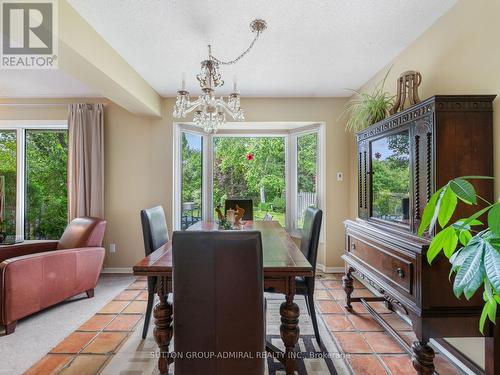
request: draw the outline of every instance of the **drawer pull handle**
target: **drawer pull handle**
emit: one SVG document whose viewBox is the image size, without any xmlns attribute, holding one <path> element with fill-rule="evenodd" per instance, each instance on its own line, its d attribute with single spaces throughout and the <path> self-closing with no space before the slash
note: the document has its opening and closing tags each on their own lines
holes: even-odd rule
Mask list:
<svg viewBox="0 0 500 375">
<path fill-rule="evenodd" d="M 353 251 L 357 248 L 356 247 L 355 243 L 352 243 L 351 246 L 351 251 Z"/>
<path fill-rule="evenodd" d="M 401 268 L 397 268 L 396 271 L 400 278 L 404 278 L 405 275 L 403 269 Z"/>
</svg>

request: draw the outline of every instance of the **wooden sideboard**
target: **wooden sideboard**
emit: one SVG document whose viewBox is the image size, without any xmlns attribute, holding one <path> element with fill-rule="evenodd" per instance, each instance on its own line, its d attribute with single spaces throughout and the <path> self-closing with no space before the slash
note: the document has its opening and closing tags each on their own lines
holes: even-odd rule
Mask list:
<svg viewBox="0 0 500 375">
<path fill-rule="evenodd" d="M 479 291 L 470 301 L 455 298 L 449 278 L 450 264 L 444 256 L 439 256 L 430 267 L 425 256 L 431 236 L 428 232 L 421 238 L 416 235 L 425 205 L 436 190 L 455 177 L 470 175 L 493 176 L 493 127 L 492 104 L 495 96 L 475 95 L 471 96 L 435 96 L 375 124 L 357 134 L 358 150 L 358 219 L 345 221 L 346 238 L 344 258 L 346 271 L 343 281 L 347 309 L 352 308 L 352 303 L 362 303 L 371 315 L 412 355 L 414 367 L 419 374 L 432 374 L 434 370 L 434 351 L 428 343 L 431 338 L 480 336 L 478 324 L 483 302 Z M 392 134 L 404 134 L 408 143 L 407 157 L 409 177 L 408 194 L 404 196 L 403 212 L 398 219 L 385 220 L 374 207 L 374 158 L 381 158 L 380 154 L 373 156 L 376 147 L 374 142 Z M 372 301 L 384 301 L 389 308 L 397 312 L 411 322 L 418 340 L 411 347 L 368 305 Z M 486 375 L 500 374 L 500 352 L 499 329 L 491 324 L 486 330 Z M 354 276 L 370 286 L 377 293 L 378 297 L 366 298 L 352 297 Z M 493 183 L 489 180 L 482 180 L 474 184 L 479 194 L 489 200 L 493 201 Z M 453 219 L 458 219 L 471 214 L 477 207 L 460 205 Z"/>
</svg>

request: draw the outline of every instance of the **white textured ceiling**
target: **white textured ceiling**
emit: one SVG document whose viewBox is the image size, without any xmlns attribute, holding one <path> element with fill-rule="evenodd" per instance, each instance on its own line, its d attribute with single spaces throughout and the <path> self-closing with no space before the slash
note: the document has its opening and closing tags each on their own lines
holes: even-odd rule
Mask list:
<svg viewBox="0 0 500 375">
<path fill-rule="evenodd" d="M 101 96 L 99 93 L 89 88 L 71 76 L 60 70 L 0 70 L 0 97 L 10 97 L 8 98 L 25 97 L 33 98 L 42 97 L 97 97 Z"/>
<path fill-rule="evenodd" d="M 194 94 L 200 91 L 194 75 L 198 74 L 200 61 L 206 57 L 206 44 L 212 42 L 215 56 L 224 59 L 233 58 L 246 48 L 253 36 L 248 25 L 253 18 L 264 18 L 269 26 L 250 54 L 237 64 L 223 68 L 222 72 L 226 82 L 224 93 L 229 93 L 233 76 L 237 75 L 242 96 L 341 96 L 352 95 L 345 88 L 357 89 L 421 34 L 455 4 L 457 0 L 225 0 L 68 0 L 72 5 L 121 56 L 162 96 L 173 96 L 179 87 L 182 73 L 186 73 L 188 90 Z"/>
</svg>

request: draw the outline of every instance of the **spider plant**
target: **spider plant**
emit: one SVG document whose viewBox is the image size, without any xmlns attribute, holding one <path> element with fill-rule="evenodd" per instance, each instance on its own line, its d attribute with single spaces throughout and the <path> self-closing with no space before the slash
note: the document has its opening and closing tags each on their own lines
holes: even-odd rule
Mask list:
<svg viewBox="0 0 500 375">
<path fill-rule="evenodd" d="M 386 118 L 389 114 L 389 110 L 393 104 L 395 96 L 390 94 L 384 90 L 385 83 L 390 70 L 389 68 L 383 80 L 376 85 L 371 93 L 365 93 L 350 89 L 348 89 L 354 93 L 355 97 L 348 102 L 341 118 L 349 114 L 349 118 L 346 125 L 346 131 L 357 132 L 373 124 Z"/>
</svg>

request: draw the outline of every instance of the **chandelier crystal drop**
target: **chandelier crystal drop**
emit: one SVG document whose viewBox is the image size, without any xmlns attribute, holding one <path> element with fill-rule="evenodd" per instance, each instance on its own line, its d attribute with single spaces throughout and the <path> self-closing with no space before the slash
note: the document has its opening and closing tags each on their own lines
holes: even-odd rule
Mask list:
<svg viewBox="0 0 500 375">
<path fill-rule="evenodd" d="M 174 118 L 186 118 L 189 113 L 194 112 L 193 117 L 193 121 L 195 125 L 203 128 L 206 133 L 216 133 L 219 127 L 226 122 L 226 115 L 230 115 L 234 121 L 244 121 L 244 112 L 241 106 L 240 94 L 237 88 L 236 78 L 234 83 L 233 92 L 228 96 L 227 101 L 222 97 L 217 98 L 215 94 L 215 88 L 224 86 L 224 82 L 219 70 L 220 65 L 231 65 L 236 63 L 250 51 L 261 34 L 267 27 L 265 20 L 258 19 L 251 22 L 250 26 L 252 31 L 256 34 L 249 47 L 235 59 L 228 61 L 223 61 L 216 58 L 212 53 L 211 46 L 208 44 L 208 59 L 201 62 L 201 71 L 196 77 L 201 87 L 202 93 L 196 100 L 191 101 L 189 92 L 185 88 L 185 78 L 182 79 L 182 88 L 177 93 L 177 97 L 173 112 Z"/>
</svg>

